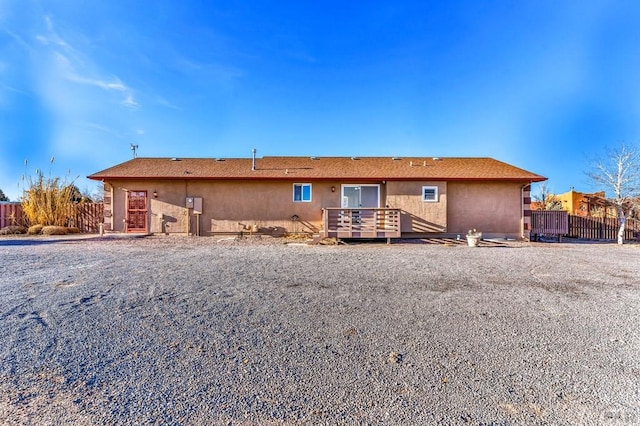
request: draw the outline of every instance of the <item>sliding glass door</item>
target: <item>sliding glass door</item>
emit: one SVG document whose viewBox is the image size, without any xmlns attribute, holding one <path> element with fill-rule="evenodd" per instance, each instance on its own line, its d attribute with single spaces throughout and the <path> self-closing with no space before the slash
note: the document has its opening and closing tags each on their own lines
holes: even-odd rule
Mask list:
<svg viewBox="0 0 640 426">
<path fill-rule="evenodd" d="M 374 185 L 371 184 L 367 185 L 342 185 L 342 208 L 379 208 L 380 193 L 380 189 L 379 185 Z"/>
</svg>

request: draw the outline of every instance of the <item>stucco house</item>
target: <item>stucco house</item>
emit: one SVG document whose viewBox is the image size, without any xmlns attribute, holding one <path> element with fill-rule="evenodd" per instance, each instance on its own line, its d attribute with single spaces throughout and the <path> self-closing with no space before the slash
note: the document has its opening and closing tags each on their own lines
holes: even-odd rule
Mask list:
<svg viewBox="0 0 640 426">
<path fill-rule="evenodd" d="M 389 238 L 464 234 L 470 229 L 479 229 L 486 237 L 509 238 L 527 238 L 530 227 L 530 183 L 547 180 L 541 176 L 491 158 L 311 157 L 257 157 L 251 158 L 136 158 L 88 176 L 104 183 L 105 229 L 111 231 L 203 235 L 223 233 L 254 232 L 274 234 L 308 232 L 327 237 L 350 238 Z"/>
</svg>

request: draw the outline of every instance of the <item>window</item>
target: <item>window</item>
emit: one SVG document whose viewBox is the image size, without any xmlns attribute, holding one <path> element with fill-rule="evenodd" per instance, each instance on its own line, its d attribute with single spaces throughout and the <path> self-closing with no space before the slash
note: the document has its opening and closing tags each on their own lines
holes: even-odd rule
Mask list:
<svg viewBox="0 0 640 426">
<path fill-rule="evenodd" d="M 311 183 L 305 184 L 293 184 L 293 202 L 311 202 Z"/>
<path fill-rule="evenodd" d="M 438 188 L 435 186 L 423 186 L 422 189 L 422 200 L 425 202 L 437 202 L 438 200 Z"/>
</svg>

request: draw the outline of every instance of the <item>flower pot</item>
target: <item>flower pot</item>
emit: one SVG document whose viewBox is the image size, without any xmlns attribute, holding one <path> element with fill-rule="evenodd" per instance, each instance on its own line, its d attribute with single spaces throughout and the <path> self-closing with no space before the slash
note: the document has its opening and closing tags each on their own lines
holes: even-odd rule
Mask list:
<svg viewBox="0 0 640 426">
<path fill-rule="evenodd" d="M 478 245 L 478 243 L 481 237 L 479 236 L 469 236 L 468 234 L 467 238 L 468 246 L 471 247 L 477 247 Z"/>
</svg>

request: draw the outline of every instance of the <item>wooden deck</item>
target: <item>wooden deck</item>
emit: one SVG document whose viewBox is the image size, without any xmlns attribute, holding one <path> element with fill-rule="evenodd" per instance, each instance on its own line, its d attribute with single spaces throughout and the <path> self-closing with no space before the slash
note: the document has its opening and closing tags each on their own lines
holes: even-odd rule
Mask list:
<svg viewBox="0 0 640 426">
<path fill-rule="evenodd" d="M 401 234 L 400 221 L 400 209 L 378 208 L 360 208 L 356 209 L 340 208 L 325 208 L 323 211 L 323 225 L 322 236 L 325 238 L 386 238 L 389 242 L 391 238 L 400 238 Z"/>
</svg>

